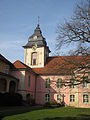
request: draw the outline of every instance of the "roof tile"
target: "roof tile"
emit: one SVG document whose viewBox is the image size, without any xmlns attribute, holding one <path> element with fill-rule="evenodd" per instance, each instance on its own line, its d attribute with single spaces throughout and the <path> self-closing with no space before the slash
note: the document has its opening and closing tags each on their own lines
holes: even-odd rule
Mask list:
<svg viewBox="0 0 90 120">
<path fill-rule="evenodd" d="M 71 73 L 73 69 L 77 69 L 77 68 L 86 64 L 90 63 L 90 56 L 84 56 L 86 57 L 82 56 L 58 56 L 54 57 L 49 57 L 45 66 L 46 67 L 40 68 L 33 68 L 33 69 L 37 74 L 48 75 L 59 75 L 64 74 L 62 75 L 66 74 L 64 75 L 70 74 L 71 74 Z"/>
</svg>

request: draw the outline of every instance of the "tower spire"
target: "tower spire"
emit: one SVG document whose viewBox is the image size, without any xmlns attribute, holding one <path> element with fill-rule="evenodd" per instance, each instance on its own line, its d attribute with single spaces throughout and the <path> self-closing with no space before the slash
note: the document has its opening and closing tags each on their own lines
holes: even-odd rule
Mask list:
<svg viewBox="0 0 90 120">
<path fill-rule="evenodd" d="M 40 19 L 39 15 L 38 18 L 37 25 L 39 25 L 39 17 Z"/>
</svg>

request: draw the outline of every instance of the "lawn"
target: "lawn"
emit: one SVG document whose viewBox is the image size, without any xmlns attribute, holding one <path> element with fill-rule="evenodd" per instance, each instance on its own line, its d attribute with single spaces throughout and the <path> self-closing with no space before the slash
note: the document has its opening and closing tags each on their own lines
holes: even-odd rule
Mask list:
<svg viewBox="0 0 90 120">
<path fill-rule="evenodd" d="M 90 109 L 80 108 L 71 108 L 65 107 L 61 107 L 59 108 L 52 108 L 44 109 L 36 110 L 32 110 L 28 112 L 20 114 L 9 116 L 4 117 L 2 120 L 90 120 Z"/>
</svg>

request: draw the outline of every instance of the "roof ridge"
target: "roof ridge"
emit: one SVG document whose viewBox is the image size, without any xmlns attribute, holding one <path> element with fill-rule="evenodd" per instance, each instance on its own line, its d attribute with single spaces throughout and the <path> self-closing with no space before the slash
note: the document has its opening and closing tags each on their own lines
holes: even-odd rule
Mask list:
<svg viewBox="0 0 90 120">
<path fill-rule="evenodd" d="M 3 61 L 8 63 L 12 65 L 14 64 L 12 63 L 5 57 L 1 54 L 0 55 L 2 61 L 3 59 Z"/>
<path fill-rule="evenodd" d="M 33 70 L 30 66 L 26 65 L 26 64 L 19 60 L 17 60 L 13 63 L 15 67 L 19 69 L 18 67 L 15 66 L 16 61 L 18 63 L 18 62 L 21 63 L 24 67 L 23 68 L 25 67 L 25 68 L 29 68 L 33 73 L 37 74 Z M 22 68 L 22 67 L 21 68 Z"/>
<path fill-rule="evenodd" d="M 47 58 L 52 58 L 65 57 L 86 57 L 90 56 L 90 55 L 86 56 L 76 55 L 78 56 L 72 55 L 68 55 L 64 56 L 50 56 Z"/>
<path fill-rule="evenodd" d="M 16 60 L 13 64 L 16 64 L 14 63 L 19 62 L 25 66 L 30 67 L 28 66 L 21 61 L 20 60 Z"/>
</svg>

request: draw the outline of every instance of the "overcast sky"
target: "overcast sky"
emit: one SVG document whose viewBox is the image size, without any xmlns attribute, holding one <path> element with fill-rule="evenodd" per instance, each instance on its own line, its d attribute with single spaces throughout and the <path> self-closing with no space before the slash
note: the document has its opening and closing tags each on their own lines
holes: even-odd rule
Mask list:
<svg viewBox="0 0 90 120">
<path fill-rule="evenodd" d="M 82 0 L 0 0 L 0 53 L 3 55 L 12 62 L 13 62 L 18 59 L 22 61 L 24 61 L 24 49 L 22 46 L 26 44 L 28 40 L 28 37 L 32 35 L 37 24 L 37 18 L 39 15 L 40 19 L 40 27 L 43 35 L 46 39 L 48 45 L 53 54 L 54 50 L 55 52 L 55 40 L 57 35 L 56 32 L 56 27 L 58 23 L 64 23 L 64 20 L 67 19 L 67 20 L 72 16 L 74 8 L 76 3 L 80 2 Z M 65 49 L 62 50 L 65 51 Z"/>
</svg>

